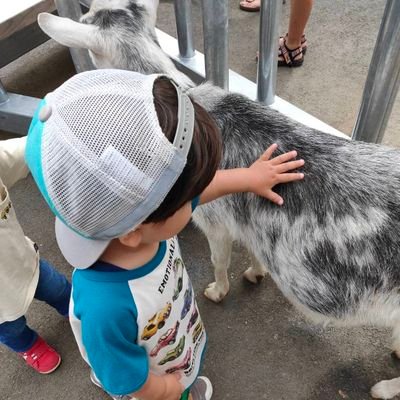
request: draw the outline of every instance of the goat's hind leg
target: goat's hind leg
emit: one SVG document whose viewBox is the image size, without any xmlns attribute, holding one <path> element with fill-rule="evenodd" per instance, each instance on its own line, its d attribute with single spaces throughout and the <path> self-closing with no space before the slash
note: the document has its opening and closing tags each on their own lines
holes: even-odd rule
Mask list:
<svg viewBox="0 0 400 400">
<path fill-rule="evenodd" d="M 398 325 L 397 323 L 393 329 L 392 336 L 392 348 L 396 356 L 400 359 L 400 322 Z"/>
<path fill-rule="evenodd" d="M 204 293 L 207 298 L 215 302 L 219 302 L 225 297 L 229 290 L 228 270 L 231 260 L 232 240 L 225 228 L 216 227 L 214 226 L 212 231 L 205 232 L 207 237 L 211 252 L 211 260 L 214 266 L 215 282 L 210 283 Z"/>
<path fill-rule="evenodd" d="M 266 267 L 260 263 L 250 249 L 249 251 L 248 249 L 251 260 L 251 265 L 243 274 L 244 278 L 248 280 L 249 282 L 257 284 L 258 283 L 266 276 L 268 272 Z"/>
</svg>

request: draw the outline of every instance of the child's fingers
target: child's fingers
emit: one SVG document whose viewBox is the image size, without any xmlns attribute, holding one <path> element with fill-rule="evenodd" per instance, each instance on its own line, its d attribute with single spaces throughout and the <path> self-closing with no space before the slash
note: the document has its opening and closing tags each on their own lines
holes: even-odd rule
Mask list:
<svg viewBox="0 0 400 400">
<path fill-rule="evenodd" d="M 277 149 L 278 145 L 276 144 L 272 144 L 272 145 L 268 147 L 266 151 L 261 155 L 260 159 L 263 161 L 268 161 L 271 157 L 275 150 Z"/>
<path fill-rule="evenodd" d="M 272 165 L 275 165 L 283 163 L 291 160 L 297 156 L 297 152 L 296 151 L 292 151 L 283 154 L 276 157 L 271 160 Z"/>
<path fill-rule="evenodd" d="M 277 178 L 278 183 L 286 183 L 288 182 L 300 180 L 304 178 L 304 174 L 302 173 L 285 173 L 283 174 L 279 174 L 277 177 Z"/>
<path fill-rule="evenodd" d="M 297 160 L 293 161 L 290 161 L 276 166 L 276 172 L 281 173 L 282 173 L 299 168 L 301 168 L 304 164 L 304 160 Z"/>
<path fill-rule="evenodd" d="M 271 190 L 268 190 L 265 196 L 267 199 L 274 203 L 278 205 L 283 205 L 283 198 L 276 193 Z"/>
</svg>

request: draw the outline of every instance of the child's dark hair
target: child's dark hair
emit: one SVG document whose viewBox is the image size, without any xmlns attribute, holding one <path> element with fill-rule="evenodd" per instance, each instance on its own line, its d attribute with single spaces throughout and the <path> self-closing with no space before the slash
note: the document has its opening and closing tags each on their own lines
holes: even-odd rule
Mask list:
<svg viewBox="0 0 400 400">
<path fill-rule="evenodd" d="M 195 114 L 195 122 L 192 143 L 187 158 L 187 162 L 181 174 L 170 191 L 161 204 L 146 220 L 145 223 L 158 222 L 165 220 L 171 216 L 185 204 L 201 194 L 209 184 L 213 178 L 218 168 L 221 157 L 222 146 L 221 143 L 221 137 L 215 122 L 207 112 L 199 105 L 192 100 Z M 173 142 L 177 126 L 178 103 L 176 89 L 167 78 L 160 78 L 155 81 L 153 91 L 155 107 L 161 128 L 169 141 Z"/>
</svg>

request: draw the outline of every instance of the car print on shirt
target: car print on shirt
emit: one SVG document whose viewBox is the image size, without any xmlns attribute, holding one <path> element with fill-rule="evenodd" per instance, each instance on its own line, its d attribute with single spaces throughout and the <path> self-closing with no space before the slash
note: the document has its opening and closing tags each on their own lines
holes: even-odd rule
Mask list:
<svg viewBox="0 0 400 400">
<path fill-rule="evenodd" d="M 191 315 L 189 322 L 187 326 L 187 333 L 189 333 L 189 332 L 192 327 L 196 322 L 198 318 L 199 314 L 196 306 L 195 306 Z"/>
<path fill-rule="evenodd" d="M 179 327 L 180 323 L 181 322 L 177 321 L 174 327 L 167 330 L 167 332 L 160 337 L 155 347 L 151 350 L 150 355 L 151 357 L 155 357 L 161 349 L 169 345 L 171 345 L 175 343 L 177 334 Z"/>
<path fill-rule="evenodd" d="M 171 312 L 172 305 L 169 301 L 164 308 L 153 316 L 153 317 L 148 320 L 148 324 L 143 330 L 141 337 L 142 340 L 148 340 L 157 333 L 158 330 L 162 328 L 165 324 L 165 322 L 169 316 Z"/>
<path fill-rule="evenodd" d="M 165 372 L 168 374 L 173 373 L 179 370 L 185 370 L 189 368 L 191 364 L 191 363 L 192 350 L 190 346 L 182 362 L 179 364 L 166 370 Z"/>
<path fill-rule="evenodd" d="M 192 286 L 190 285 L 186 290 L 184 296 L 184 304 L 181 313 L 181 320 L 183 320 L 189 311 L 191 307 L 192 304 L 193 294 Z"/>
<path fill-rule="evenodd" d="M 194 330 L 192 336 L 192 340 L 194 344 L 198 339 L 203 330 L 203 325 L 201 320 L 196 326 Z"/>
<path fill-rule="evenodd" d="M 183 275 L 184 269 L 183 262 L 180 258 L 176 258 L 174 262 L 174 267 L 173 267 L 175 279 L 175 286 L 174 290 L 173 301 L 175 301 L 178 299 L 179 295 L 182 290 L 183 286 Z"/>
<path fill-rule="evenodd" d="M 183 352 L 185 345 L 185 336 L 182 336 L 177 346 L 173 349 L 167 352 L 166 356 L 157 364 L 159 365 L 163 365 L 167 363 L 168 362 L 176 360 Z"/>
</svg>

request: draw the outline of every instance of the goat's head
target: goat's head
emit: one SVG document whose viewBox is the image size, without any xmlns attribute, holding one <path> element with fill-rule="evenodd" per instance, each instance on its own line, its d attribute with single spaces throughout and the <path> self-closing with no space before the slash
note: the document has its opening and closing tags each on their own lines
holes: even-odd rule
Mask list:
<svg viewBox="0 0 400 400">
<path fill-rule="evenodd" d="M 155 73 L 164 73 L 179 81 L 187 84 L 187 78 L 183 79 L 168 56 L 164 53 L 158 44 L 155 31 L 155 26 L 158 0 L 93 0 L 89 12 L 82 16 L 80 22 L 76 22 L 69 19 L 59 17 L 46 13 L 39 14 L 38 22 L 43 31 L 58 42 L 69 47 L 88 49 L 93 62 L 97 68 L 115 68 L 131 70 L 146 74 Z"/>
</svg>

